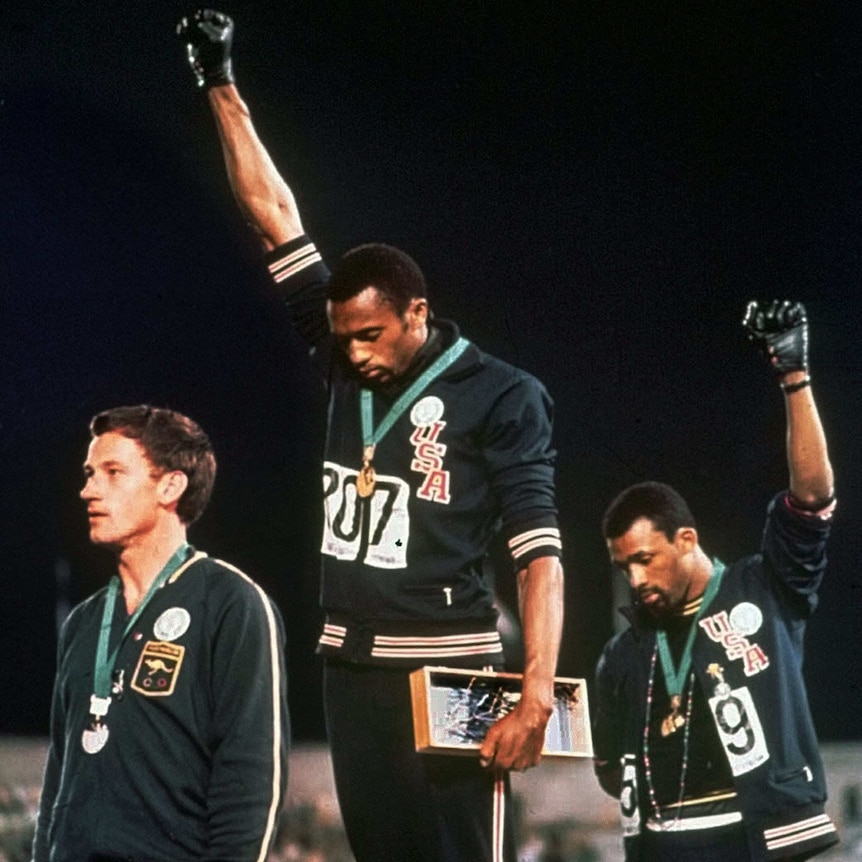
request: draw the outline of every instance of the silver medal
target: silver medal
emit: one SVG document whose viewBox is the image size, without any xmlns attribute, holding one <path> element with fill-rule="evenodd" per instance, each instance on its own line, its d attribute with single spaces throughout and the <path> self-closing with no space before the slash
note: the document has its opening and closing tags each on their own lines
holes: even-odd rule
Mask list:
<svg viewBox="0 0 862 862">
<path fill-rule="evenodd" d="M 89 754 L 99 753 L 106 744 L 109 734 L 107 726 L 101 723 L 101 719 L 106 715 L 110 707 L 111 697 L 101 697 L 93 693 L 90 699 L 90 726 L 82 732 L 82 746 L 85 752 Z"/>
<path fill-rule="evenodd" d="M 95 754 L 102 750 L 106 743 L 109 735 L 109 731 L 106 725 L 96 724 L 91 728 L 85 729 L 82 734 L 82 746 L 84 751 L 89 754 Z"/>
</svg>

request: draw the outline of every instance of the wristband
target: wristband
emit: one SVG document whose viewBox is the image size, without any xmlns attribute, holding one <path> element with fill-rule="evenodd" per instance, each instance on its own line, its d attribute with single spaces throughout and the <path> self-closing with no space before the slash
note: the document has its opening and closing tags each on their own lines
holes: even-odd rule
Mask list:
<svg viewBox="0 0 862 862">
<path fill-rule="evenodd" d="M 780 385 L 785 394 L 791 394 L 811 385 L 811 378 L 806 376 L 803 380 L 793 383 L 780 383 Z"/>
<path fill-rule="evenodd" d="M 810 503 L 805 503 L 794 496 L 792 492 L 788 492 L 786 499 L 787 505 L 791 508 L 809 514 L 813 514 L 830 513 L 836 502 L 836 497 L 834 493 L 830 494 L 827 498 Z"/>
</svg>

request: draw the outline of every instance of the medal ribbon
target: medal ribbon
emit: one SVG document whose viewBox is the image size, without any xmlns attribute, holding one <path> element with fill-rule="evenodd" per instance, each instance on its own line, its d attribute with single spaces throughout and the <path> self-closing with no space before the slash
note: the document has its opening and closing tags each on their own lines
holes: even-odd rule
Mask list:
<svg viewBox="0 0 862 862">
<path fill-rule="evenodd" d="M 127 622 L 121 638 L 110 655 L 108 649 L 115 604 L 120 585 L 120 578 L 116 574 L 110 580 L 103 610 L 94 667 L 94 695 L 105 700 L 110 694 L 112 674 L 118 653 L 127 636 L 154 594 L 185 561 L 190 545 L 184 542 L 171 557 L 152 583 L 143 599 Z"/>
<path fill-rule="evenodd" d="M 721 561 L 715 560 L 713 564 L 713 571 L 709 580 L 700 605 L 691 624 L 684 648 L 679 667 L 675 668 L 665 631 L 659 630 L 656 635 L 660 658 L 667 691 L 669 697 L 681 696 L 684 683 L 691 667 L 693 643 L 696 633 L 698 622 L 711 602 L 718 590 L 725 567 Z"/>
<path fill-rule="evenodd" d="M 381 440 L 419 394 L 438 376 L 457 360 L 470 343 L 467 339 L 460 338 L 437 358 L 408 388 L 394 403 L 376 429 L 373 428 L 373 416 L 372 391 L 365 389 L 361 389 L 361 417 L 363 444 L 366 450 Z"/>
</svg>

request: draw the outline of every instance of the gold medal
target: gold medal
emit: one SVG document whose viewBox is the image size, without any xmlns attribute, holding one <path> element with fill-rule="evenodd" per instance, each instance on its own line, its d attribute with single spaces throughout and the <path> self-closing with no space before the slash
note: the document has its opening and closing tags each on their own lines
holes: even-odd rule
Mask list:
<svg viewBox="0 0 862 862">
<path fill-rule="evenodd" d="M 685 724 L 685 718 L 680 714 L 681 700 L 681 695 L 673 695 L 670 700 L 671 706 L 671 712 L 663 720 L 661 724 L 661 732 L 662 736 L 666 737 L 674 733 Z"/>
<path fill-rule="evenodd" d="M 356 485 L 357 493 L 360 498 L 365 498 L 369 497 L 373 494 L 375 482 L 375 474 L 373 466 L 369 463 L 364 465 L 356 476 Z"/>
<path fill-rule="evenodd" d="M 357 493 L 360 498 L 366 498 L 371 496 L 374 492 L 375 480 L 375 473 L 372 462 L 374 451 L 374 445 L 365 447 L 363 455 L 363 464 L 356 477 L 356 485 Z"/>
</svg>

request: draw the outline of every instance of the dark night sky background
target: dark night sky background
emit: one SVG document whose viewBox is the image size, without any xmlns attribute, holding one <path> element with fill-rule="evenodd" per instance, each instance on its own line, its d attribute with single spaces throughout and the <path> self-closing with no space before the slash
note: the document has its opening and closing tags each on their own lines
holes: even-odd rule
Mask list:
<svg viewBox="0 0 862 862">
<path fill-rule="evenodd" d="M 598 522 L 607 502 L 624 485 L 647 478 L 669 481 L 689 497 L 707 550 L 729 560 L 757 548 L 765 504 L 786 483 L 781 396 L 738 325 L 748 298 L 786 296 L 806 301 L 812 326 L 812 376 L 830 440 L 840 500 L 821 608 L 809 627 L 805 674 L 822 739 L 862 739 L 860 648 L 862 481 L 857 430 L 862 386 L 859 328 L 862 233 L 862 5 L 855 2 L 527 3 L 288 3 L 238 0 L 225 9 L 236 17 L 235 72 L 264 140 L 297 193 L 308 230 L 331 259 L 361 241 L 380 240 L 400 245 L 424 265 L 437 314 L 452 318 L 482 347 L 539 375 L 556 399 L 559 497 L 568 583 L 561 675 L 589 676 L 612 624 L 612 597 Z M 0 8 L 0 584 L 0 731 L 41 735 L 46 729 L 54 659 L 57 597 L 78 601 L 106 581 L 112 561 L 88 546 L 79 490 L 90 415 L 109 406 L 146 401 L 189 412 L 210 432 L 221 461 L 212 507 L 191 533 L 193 543 L 248 570 L 277 598 L 289 630 L 291 705 L 297 738 L 321 738 L 316 567 L 320 396 L 300 344 L 264 277 L 255 241 L 231 200 L 212 123 L 172 29 L 187 6 L 165 0 L 103 4 L 58 0 L 48 7 L 13 1 Z M 58 589 L 58 559 L 68 565 L 69 583 Z"/>
</svg>

